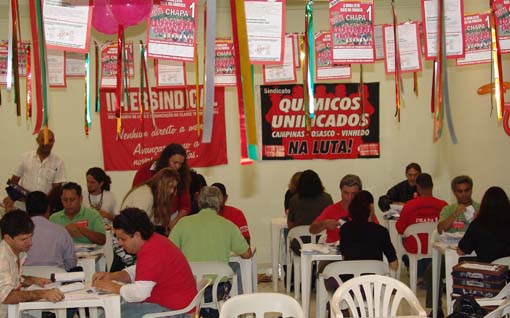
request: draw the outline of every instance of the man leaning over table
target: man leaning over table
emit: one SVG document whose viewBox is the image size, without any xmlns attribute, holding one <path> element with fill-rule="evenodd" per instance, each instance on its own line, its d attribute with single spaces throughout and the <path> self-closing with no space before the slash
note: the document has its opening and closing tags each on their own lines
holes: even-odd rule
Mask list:
<svg viewBox="0 0 510 318">
<path fill-rule="evenodd" d="M 180 250 L 169 240 L 154 231 L 154 226 L 145 212 L 137 208 L 127 208 L 122 211 L 113 219 L 113 228 L 120 245 L 129 253 L 137 255 L 137 263 L 119 272 L 101 272 L 94 274 L 92 281 L 94 286 L 99 290 L 120 294 L 125 302 L 121 306 L 121 318 L 138 318 L 148 313 L 155 313 L 181 309 L 186 307 L 197 294 L 196 283 L 188 262 Z M 190 313 L 171 317 L 194 317 Z M 116 282 L 127 283 L 122 285 Z"/>
<path fill-rule="evenodd" d="M 52 222 L 64 226 L 72 237 L 74 242 L 86 244 L 94 243 L 95 244 L 104 245 L 106 241 L 105 231 L 103 221 L 101 215 L 95 210 L 83 207 L 82 204 L 82 190 L 81 186 L 73 182 L 68 182 L 63 187 L 63 192 L 61 198 L 64 209 L 51 215 L 49 220 Z"/>
<path fill-rule="evenodd" d="M 442 209 L 437 226 L 437 230 L 439 234 L 446 232 L 450 233 L 465 232 L 470 223 L 473 219 L 475 214 L 480 208 L 480 204 L 472 200 L 472 195 L 473 181 L 468 175 L 460 175 L 451 180 L 451 188 L 456 200 L 456 202 L 446 206 Z M 425 280 L 427 289 L 426 302 L 426 308 L 432 308 L 432 266 L 429 266 L 425 274 Z M 442 292 L 443 286 L 443 279 L 445 276 L 444 260 L 443 259 L 441 270 L 438 290 Z M 443 314 L 441 308 L 442 304 L 441 297 L 439 294 L 438 301 L 438 317 L 442 318 Z"/>
<path fill-rule="evenodd" d="M 34 301 L 44 299 L 54 302 L 60 301 L 64 299 L 64 295 L 59 289 L 46 289 L 27 291 L 21 289 L 21 287 L 27 287 L 34 284 L 42 287 L 51 282 L 49 279 L 30 276 L 24 276 L 20 271 L 26 258 L 26 253 L 30 248 L 32 244 L 32 237 L 34 229 L 34 224 L 26 212 L 19 210 L 13 210 L 3 216 L 0 222 L 0 229 L 3 239 L 0 243 L 0 318 L 7 317 L 7 305 L 22 302 Z"/>
</svg>

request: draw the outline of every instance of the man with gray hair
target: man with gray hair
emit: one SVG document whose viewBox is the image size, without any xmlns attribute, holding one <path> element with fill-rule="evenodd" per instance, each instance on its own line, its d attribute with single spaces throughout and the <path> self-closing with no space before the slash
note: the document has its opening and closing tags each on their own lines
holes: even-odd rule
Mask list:
<svg viewBox="0 0 510 318">
<path fill-rule="evenodd" d="M 340 240 L 339 233 L 339 226 L 350 219 L 349 210 L 349 206 L 352 200 L 357 193 L 362 190 L 362 182 L 358 175 L 348 174 L 340 180 L 341 200 L 325 208 L 319 216 L 314 221 L 310 226 L 309 231 L 314 234 L 317 234 L 325 230 L 327 235 L 326 242 L 328 243 L 332 243 Z M 379 223 L 375 215 L 372 215 L 370 220 L 378 224 Z"/>
<path fill-rule="evenodd" d="M 200 191 L 198 199 L 198 203 L 200 210 L 197 214 L 185 217 L 180 220 L 172 230 L 169 236 L 173 243 L 179 247 L 189 262 L 207 262 L 216 261 L 228 264 L 230 252 L 234 252 L 244 258 L 250 258 L 252 255 L 251 249 L 242 235 L 238 227 L 233 223 L 218 215 L 223 201 L 222 195 L 219 189 L 215 187 L 207 186 Z"/>
</svg>

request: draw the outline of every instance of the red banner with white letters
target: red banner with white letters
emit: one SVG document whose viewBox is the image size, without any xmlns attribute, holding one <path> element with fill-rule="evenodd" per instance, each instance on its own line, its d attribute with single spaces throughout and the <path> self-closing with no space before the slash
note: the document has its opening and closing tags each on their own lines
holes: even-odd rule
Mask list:
<svg viewBox="0 0 510 318">
<path fill-rule="evenodd" d="M 202 167 L 226 164 L 227 160 L 224 108 L 224 87 L 215 87 L 213 130 L 211 143 L 206 144 L 201 142 L 201 137 L 197 132 L 196 95 L 195 85 L 185 88 L 152 88 L 152 104 L 153 116 L 148 107 L 149 103 L 148 94 L 143 94 L 145 98 L 142 121 L 139 97 L 139 88 L 129 88 L 129 105 L 125 105 L 122 109 L 122 126 L 121 133 L 117 136 L 116 129 L 115 106 L 115 89 L 101 89 L 101 109 L 100 113 L 102 136 L 103 157 L 105 170 L 113 171 L 136 170 L 144 163 L 158 157 L 161 151 L 170 143 L 181 143 L 187 151 L 188 164 L 192 167 Z M 157 126 L 153 126 L 152 116 Z M 200 109 L 200 115 L 203 116 L 203 109 Z M 201 90 L 200 96 L 205 96 Z M 199 105 L 204 105 L 203 100 Z"/>
</svg>

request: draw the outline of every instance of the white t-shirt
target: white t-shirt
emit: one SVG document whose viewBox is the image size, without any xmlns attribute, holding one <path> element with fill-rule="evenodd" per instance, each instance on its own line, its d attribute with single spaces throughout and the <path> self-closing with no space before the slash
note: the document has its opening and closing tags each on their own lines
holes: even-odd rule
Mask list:
<svg viewBox="0 0 510 318">
<path fill-rule="evenodd" d="M 35 150 L 21 154 L 20 163 L 13 175 L 20 177 L 20 186 L 30 191 L 41 191 L 47 194 L 51 190 L 54 183 L 61 183 L 66 181 L 64 162 L 56 155 L 52 153 L 41 162 Z"/>
<path fill-rule="evenodd" d="M 121 210 L 128 207 L 135 207 L 140 209 L 144 211 L 148 214 L 150 220 L 154 223 L 153 204 L 154 200 L 153 195 L 149 186 L 148 185 L 144 185 L 139 187 L 134 190 L 127 196 L 122 204 Z"/>
<path fill-rule="evenodd" d="M 115 215 L 119 213 L 117 201 L 113 192 L 109 191 L 102 191 L 102 194 L 94 195 L 90 194 L 84 195 L 82 206 L 95 209 L 99 208 L 108 212 L 115 214 Z"/>
</svg>

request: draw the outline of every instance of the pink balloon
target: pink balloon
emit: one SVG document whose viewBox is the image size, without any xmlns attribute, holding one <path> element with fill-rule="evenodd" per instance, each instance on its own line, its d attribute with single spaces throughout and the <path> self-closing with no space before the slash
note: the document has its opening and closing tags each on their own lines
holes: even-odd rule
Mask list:
<svg viewBox="0 0 510 318">
<path fill-rule="evenodd" d="M 143 21 L 150 15 L 152 8 L 153 4 L 153 0 L 106 0 L 106 5 L 118 23 L 126 27 L 130 26 L 135 25 Z"/>
<path fill-rule="evenodd" d="M 118 23 L 113 16 L 106 6 L 106 0 L 94 0 L 93 12 L 92 19 L 92 26 L 99 32 L 106 34 L 113 34 L 117 33 L 118 29 Z"/>
</svg>

